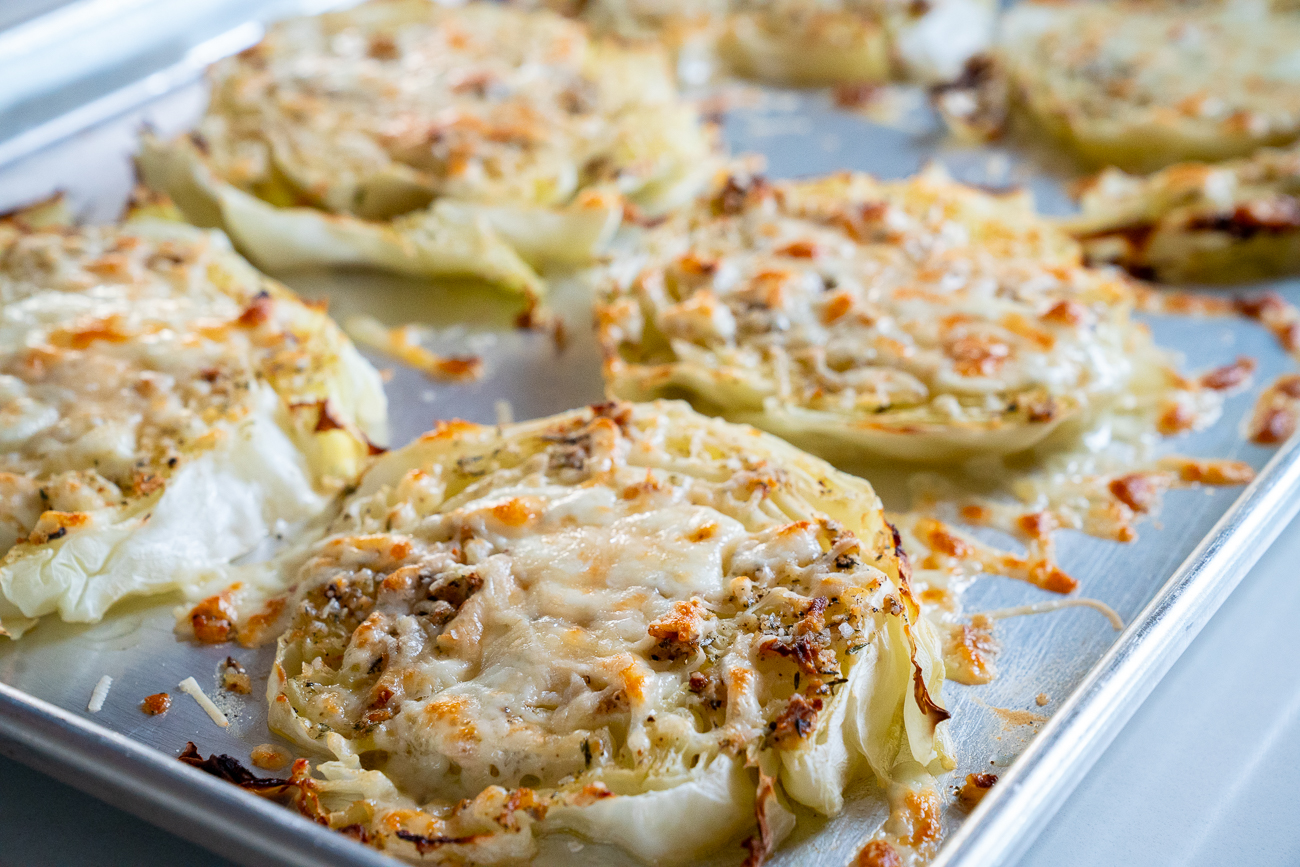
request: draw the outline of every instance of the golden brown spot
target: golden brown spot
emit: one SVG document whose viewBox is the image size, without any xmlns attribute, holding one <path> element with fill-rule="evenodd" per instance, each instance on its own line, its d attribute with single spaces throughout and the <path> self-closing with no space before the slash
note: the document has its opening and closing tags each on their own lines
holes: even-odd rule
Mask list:
<svg viewBox="0 0 1300 867">
<path fill-rule="evenodd" d="M 948 600 L 950 595 L 948 591 L 940 587 L 927 587 L 918 594 L 921 601 L 928 604 L 943 604 Z"/>
<path fill-rule="evenodd" d="M 246 695 L 251 693 L 251 679 L 245 668 L 234 658 L 228 656 L 222 665 L 220 671 L 222 686 L 224 690 L 238 694 Z"/>
<path fill-rule="evenodd" d="M 386 34 L 377 34 L 371 37 L 367 50 L 367 55 L 374 59 L 387 61 L 397 59 L 400 55 L 399 49 L 392 37 Z"/>
<path fill-rule="evenodd" d="M 646 678 L 635 663 L 626 667 L 619 672 L 619 677 L 628 700 L 639 703 L 645 700 L 644 690 Z"/>
<path fill-rule="evenodd" d="M 86 270 L 99 276 L 108 278 L 125 279 L 130 276 L 130 263 L 128 257 L 120 253 L 108 253 L 84 265 Z"/>
<path fill-rule="evenodd" d="M 49 334 L 47 340 L 50 345 L 62 349 L 83 350 L 97 342 L 104 342 L 118 344 L 126 342 L 132 338 L 131 333 L 125 330 L 125 319 L 117 314 L 106 318 L 91 318 L 78 320 L 69 326 L 56 329 Z"/>
<path fill-rule="evenodd" d="M 1297 417 L 1295 412 L 1284 408 L 1275 407 L 1264 410 L 1253 422 L 1250 437 L 1251 441 L 1260 445 L 1275 445 L 1286 441 L 1297 429 Z"/>
<path fill-rule="evenodd" d="M 836 293 L 828 300 L 821 313 L 821 321 L 826 325 L 832 324 L 842 318 L 852 310 L 854 302 L 852 296 L 847 292 L 842 291 Z"/>
<path fill-rule="evenodd" d="M 141 704 L 141 711 L 147 715 L 156 716 L 166 713 L 170 709 L 171 703 L 171 697 L 166 693 L 157 693 L 146 697 Z"/>
<path fill-rule="evenodd" d="M 810 701 L 800 694 L 795 693 L 790 699 L 786 707 L 770 727 L 772 745 L 778 749 L 788 749 L 795 748 L 815 731 L 817 718 L 824 705 L 820 698 L 815 698 Z"/>
<path fill-rule="evenodd" d="M 684 255 L 677 260 L 678 269 L 685 274 L 693 276 L 709 276 L 717 270 L 717 261 L 704 259 L 692 251 Z"/>
<path fill-rule="evenodd" d="M 1274 383 L 1273 387 L 1281 394 L 1294 399 L 1300 399 L 1300 376 L 1294 375 L 1286 375 L 1281 377 Z"/>
<path fill-rule="evenodd" d="M 944 659 L 948 663 L 947 674 L 949 680 L 968 685 L 976 685 L 990 683 L 995 677 L 993 661 L 999 649 L 993 630 L 993 623 L 986 615 L 975 615 L 968 624 L 957 624 L 950 628 L 944 649 Z"/>
<path fill-rule="evenodd" d="M 933 791 L 911 791 L 904 798 L 902 813 L 906 823 L 911 829 L 910 835 L 899 835 L 901 839 L 917 851 L 937 844 L 942 834 L 942 829 L 937 796 Z"/>
<path fill-rule="evenodd" d="M 1067 594 L 1072 592 L 1079 586 L 1077 581 L 1050 561 L 1044 560 L 1035 563 L 1030 567 L 1029 578 L 1031 582 L 1043 589 L 1060 594 Z"/>
<path fill-rule="evenodd" d="M 1115 498 L 1137 513 L 1146 513 L 1156 506 L 1159 500 L 1159 487 L 1146 475 L 1136 473 L 1123 476 L 1110 482 L 1108 489 Z"/>
<path fill-rule="evenodd" d="M 1201 376 L 1200 383 L 1202 387 L 1218 391 L 1227 390 L 1238 387 L 1247 381 L 1256 368 L 1256 362 L 1250 357 L 1239 357 L 1234 363 L 1211 371 Z"/>
<path fill-rule="evenodd" d="M 432 431 L 423 435 L 420 441 L 434 441 L 455 438 L 460 435 L 471 433 L 480 429 L 480 426 L 460 419 L 454 419 L 449 421 L 439 420 Z"/>
<path fill-rule="evenodd" d="M 1009 725 L 1020 726 L 1041 724 L 1048 721 L 1048 717 L 1025 710 L 1019 710 L 986 705 L 989 709 L 1005 723 Z"/>
<path fill-rule="evenodd" d="M 269 294 L 261 293 L 253 299 L 252 303 L 241 313 L 236 322 L 240 327 L 251 328 L 256 327 L 268 321 L 272 318 L 274 303 Z"/>
<path fill-rule="evenodd" d="M 873 840 L 864 847 L 859 854 L 857 863 L 859 867 L 904 867 L 904 862 L 892 845 L 882 840 Z"/>
<path fill-rule="evenodd" d="M 871 103 L 880 90 L 879 85 L 867 83 L 855 83 L 836 86 L 833 91 L 833 98 L 837 107 L 845 109 L 861 108 Z"/>
<path fill-rule="evenodd" d="M 280 770 L 292 761 L 292 757 L 290 753 L 280 746 L 268 743 L 264 743 L 254 747 L 250 753 L 250 758 L 253 765 L 266 770 Z"/>
<path fill-rule="evenodd" d="M 648 634 L 657 641 L 651 659 L 677 660 L 694 654 L 700 647 L 704 635 L 705 619 L 709 614 L 698 597 L 685 601 L 676 602 L 668 614 L 650 623 L 647 628 Z"/>
<path fill-rule="evenodd" d="M 975 552 L 964 540 L 949 532 L 937 521 L 928 521 L 925 536 L 925 544 L 933 550 L 944 555 L 961 559 L 971 558 Z"/>
<path fill-rule="evenodd" d="M 1191 408 L 1178 401 L 1170 401 L 1162 411 L 1157 421 L 1157 429 L 1162 435 L 1171 436 L 1191 430 L 1195 425 L 1198 416 Z"/>
<path fill-rule="evenodd" d="M 713 523 L 709 523 L 699 527 L 687 534 L 687 540 L 693 542 L 702 542 L 712 538 L 717 534 L 718 528 L 717 524 Z"/>
<path fill-rule="evenodd" d="M 1087 317 L 1087 308 L 1079 302 L 1067 299 L 1059 301 L 1040 317 L 1045 321 L 1059 325 L 1076 327 L 1084 323 Z"/>
<path fill-rule="evenodd" d="M 87 525 L 90 521 L 90 514 L 82 512 L 65 512 L 53 510 L 47 510 L 41 514 L 34 528 L 30 533 L 27 540 L 31 544 L 38 545 L 62 538 L 70 531 Z"/>
<path fill-rule="evenodd" d="M 819 249 L 815 243 L 811 241 L 796 241 L 776 250 L 776 254 L 793 258 L 812 259 L 818 257 L 819 253 Z"/>
<path fill-rule="evenodd" d="M 1240 461 L 1217 459 L 1167 458 L 1161 464 L 1175 467 L 1178 472 L 1180 480 L 1184 482 L 1221 486 L 1233 486 L 1246 484 L 1253 480 L 1255 473 L 1252 467 Z"/>
<path fill-rule="evenodd" d="M 1026 535 L 1035 539 L 1045 539 L 1060 526 L 1057 519 L 1051 512 L 1041 511 L 1019 516 L 1016 521 L 1017 528 Z"/>
<path fill-rule="evenodd" d="M 967 335 L 950 342 L 947 347 L 947 354 L 953 359 L 955 372 L 966 377 L 990 376 L 996 373 L 1010 356 L 1010 347 L 998 340 L 983 336 Z"/>
<path fill-rule="evenodd" d="M 497 520 L 509 527 L 521 527 L 533 520 L 537 515 L 536 506 L 527 498 L 520 498 L 512 499 L 492 507 L 490 511 Z"/>
<path fill-rule="evenodd" d="M 278 620 L 286 605 L 286 600 L 282 597 L 277 597 L 266 602 L 262 609 L 249 617 L 246 624 L 238 630 L 238 639 L 240 644 L 247 647 L 256 646 L 264 640 L 266 631 L 274 626 Z"/>
<path fill-rule="evenodd" d="M 132 475 L 131 487 L 134 493 L 139 496 L 148 496 L 165 487 L 166 481 L 159 475 L 141 470 L 135 470 Z"/>
<path fill-rule="evenodd" d="M 972 774 L 967 775 L 965 782 L 957 794 L 958 802 L 962 808 L 968 811 L 972 810 L 978 805 L 991 789 L 998 779 L 997 775 L 991 774 Z"/>
<path fill-rule="evenodd" d="M 1012 333 L 1027 340 L 1042 350 L 1049 350 L 1055 345 L 1056 339 L 1054 335 L 1034 326 L 1022 314 L 1014 313 L 1006 316 L 1002 321 L 1003 326 Z"/>
<path fill-rule="evenodd" d="M 195 637 L 201 644 L 219 644 L 230 640 L 235 636 L 237 615 L 226 592 L 209 597 L 192 608 L 190 614 L 190 621 Z"/>
</svg>

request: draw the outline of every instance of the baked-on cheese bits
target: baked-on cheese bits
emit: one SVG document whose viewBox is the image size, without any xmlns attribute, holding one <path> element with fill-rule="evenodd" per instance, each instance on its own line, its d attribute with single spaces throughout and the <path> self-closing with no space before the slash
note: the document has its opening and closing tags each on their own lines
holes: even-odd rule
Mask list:
<svg viewBox="0 0 1300 867">
<path fill-rule="evenodd" d="M 1300 271 L 1300 148 L 1282 149 L 1265 148 L 1248 158 L 1217 163 L 1181 163 L 1142 178 L 1109 168 L 1080 187 L 1081 214 L 1068 220 L 1064 227 L 1081 240 L 1090 261 L 1118 263 L 1135 274 L 1170 282 L 1224 283 L 1257 280 Z"/>
<path fill-rule="evenodd" d="M 712 198 L 646 234 L 639 254 L 609 267 L 597 315 L 611 392 L 627 399 L 686 395 L 704 411 L 760 426 L 835 461 L 871 455 L 936 460 L 1028 449 L 1069 419 L 1081 422 L 1135 390 L 1161 384 L 1167 375 L 1147 332 L 1129 321 L 1133 292 L 1123 278 L 1081 267 L 1078 244 L 1034 214 L 1027 195 L 995 196 L 955 183 L 933 170 L 906 181 L 882 183 L 868 176 L 844 174 L 806 181 L 769 183 L 758 177 L 732 177 Z"/>
<path fill-rule="evenodd" d="M 320 512 L 338 490 L 358 477 L 373 441 L 385 437 L 385 401 L 379 376 L 324 313 L 251 269 L 219 234 L 151 217 L 114 226 L 70 228 L 52 204 L 0 221 L 0 552 L 0 629 L 14 637 L 41 616 L 55 612 L 68 621 L 97 621 L 113 603 L 127 596 L 165 592 L 198 581 L 210 570 L 248 551 L 271 533 L 277 522 L 303 519 Z"/>
<path fill-rule="evenodd" d="M 945 671 L 934 629 L 919 617 L 894 534 L 871 487 L 765 433 L 697 415 L 682 403 L 608 404 L 533 422 L 485 428 L 456 421 L 375 462 L 327 536 L 307 556 L 297 578 L 296 614 L 280 642 L 269 688 L 271 727 L 302 746 L 331 756 L 311 784 L 327 824 L 362 829 L 364 838 L 403 858 L 489 864 L 528 858 L 541 836 L 560 831 L 617 846 L 653 864 L 684 864 L 747 838 L 759 861 L 792 826 L 789 800 L 827 815 L 839 811 L 848 780 L 871 772 L 885 784 L 952 765 L 940 693 Z"/>
<path fill-rule="evenodd" d="M 1149 0 L 1042 0 L 1016 4 L 1003 20 L 998 52 L 1010 76 L 1014 106 L 1037 126 L 1069 145 L 1089 163 L 1148 171 L 1182 160 L 1214 160 L 1246 155 L 1261 146 L 1286 143 L 1300 137 L 1300 14 L 1291 4 L 1260 2 Z"/>
<path fill-rule="evenodd" d="M 377 0 L 348 11 L 279 23 L 261 44 L 213 67 L 211 104 L 196 133 L 168 144 L 147 142 L 139 164 L 148 183 L 171 194 L 193 222 L 223 227 L 253 262 L 273 269 L 318 264 L 362 265 L 420 276 L 473 276 L 534 298 L 542 291 L 536 267 L 588 263 L 609 237 L 623 212 L 623 197 L 652 213 L 691 197 L 710 171 L 714 142 L 694 110 L 679 99 L 663 52 L 653 47 L 633 48 L 590 38 L 584 26 L 548 12 L 525 12 L 485 2 L 452 9 L 431 0 Z"/>
<path fill-rule="evenodd" d="M 681 73 L 688 78 L 717 66 L 748 77 L 783 84 L 810 85 L 870 83 L 901 79 L 939 82 L 957 77 L 968 59 L 987 48 L 992 36 L 995 4 L 984 0 L 931 0 L 921 3 L 901 0 L 717 0 L 532 0 L 531 5 L 544 5 L 583 17 L 599 30 L 634 39 L 660 39 L 677 48 Z"/>
</svg>

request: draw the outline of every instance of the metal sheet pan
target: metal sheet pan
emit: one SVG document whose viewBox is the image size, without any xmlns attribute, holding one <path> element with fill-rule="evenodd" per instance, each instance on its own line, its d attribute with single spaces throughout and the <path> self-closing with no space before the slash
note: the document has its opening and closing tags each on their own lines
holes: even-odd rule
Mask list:
<svg viewBox="0 0 1300 867">
<path fill-rule="evenodd" d="M 1217 489 L 1172 493 L 1158 522 L 1143 525 L 1139 542 L 1125 546 L 1065 533 L 1059 546 L 1063 566 L 1082 581 L 1083 593 L 1113 606 L 1130 626 L 1118 636 L 1097 613 L 1079 608 L 1002 623 L 998 680 L 985 687 L 946 686 L 961 763 L 951 780 L 993 769 L 1003 780 L 973 814 L 947 813 L 949 840 L 938 861 L 945 866 L 1004 863 L 1025 847 L 1168 667 L 1300 506 L 1300 443 L 1274 453 L 1244 442 L 1237 425 L 1263 384 L 1295 366 L 1263 330 L 1247 322 L 1156 318 L 1150 322 L 1160 343 L 1186 352 L 1189 368 L 1215 367 L 1245 353 L 1260 360 L 1255 387 L 1230 399 L 1219 424 L 1168 446 L 1184 454 L 1240 458 L 1263 470 L 1247 491 Z M 270 740 L 261 694 L 270 650 L 233 652 L 256 676 L 251 698 L 222 698 L 234 724 L 221 731 L 184 695 L 163 718 L 145 717 L 139 700 L 193 675 L 215 695 L 217 665 L 231 650 L 178 643 L 172 633 L 172 599 L 135 602 L 89 628 L 46 622 L 21 642 L 0 645 L 0 742 L 2 751 L 246 864 L 391 864 L 370 850 L 180 765 L 172 759 L 188 739 L 209 751 L 246 756 L 251 746 Z M 602 389 L 583 282 L 558 281 L 555 302 L 574 340 L 560 353 L 549 336 L 514 331 L 509 308 L 467 287 L 427 287 L 372 275 L 300 273 L 280 276 L 308 297 L 328 297 L 338 317 L 365 310 L 393 324 L 418 320 L 439 326 L 434 349 L 486 354 L 488 375 L 474 385 L 437 385 L 381 356 L 375 362 L 394 371 L 388 386 L 396 445 L 408 441 L 443 417 L 495 422 L 497 401 L 509 401 L 517 418 L 537 417 L 602 398 Z M 999 186 L 1028 184 L 1049 213 L 1067 206 L 1058 181 L 1013 152 L 995 149 L 946 150 L 923 109 L 886 127 L 835 109 L 825 95 L 767 91 L 726 115 L 725 131 L 732 149 L 765 153 L 771 176 L 784 177 L 851 168 L 897 178 L 937 156 L 961 179 Z M 202 106 L 201 88 L 190 87 L 0 169 L 0 208 L 64 188 L 79 211 L 93 219 L 109 219 L 126 196 L 133 134 L 144 120 L 165 132 L 185 128 Z M 862 786 L 835 820 L 808 819 L 773 860 L 776 865 L 848 864 L 885 814 L 871 785 Z M 1046 595 L 1018 582 L 985 577 L 967 592 L 967 609 L 982 610 L 1035 601 Z M 115 681 L 102 712 L 88 715 L 85 705 L 97 680 L 106 673 Z M 608 850 L 563 848 L 564 863 L 608 863 Z M 1300 283 L 1272 287 L 1300 302 Z"/>
</svg>

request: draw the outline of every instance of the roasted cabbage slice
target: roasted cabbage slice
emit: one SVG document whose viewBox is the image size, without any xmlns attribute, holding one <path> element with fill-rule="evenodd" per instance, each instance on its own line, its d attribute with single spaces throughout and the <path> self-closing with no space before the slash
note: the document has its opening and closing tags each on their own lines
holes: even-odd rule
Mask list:
<svg viewBox="0 0 1300 867">
<path fill-rule="evenodd" d="M 14 638 L 41 616 L 56 612 L 66 621 L 97 621 L 118 599 L 188 586 L 265 539 L 278 524 L 314 516 L 359 475 L 374 442 L 385 438 L 386 406 L 380 377 L 325 314 L 250 268 L 220 234 L 150 217 L 117 226 L 72 228 L 49 206 L 0 221 L 0 549 L 0 629 Z"/>
<path fill-rule="evenodd" d="M 624 197 L 651 214 L 689 199 L 709 176 L 715 142 L 693 108 L 679 99 L 664 53 L 653 46 L 634 48 L 590 38 L 583 25 L 548 12 L 526 12 L 487 2 L 453 8 L 428 0 L 375 0 L 351 10 L 280 23 L 260 45 L 213 67 L 211 104 L 196 133 L 170 143 L 147 141 L 139 162 L 148 183 L 171 194 L 192 221 L 223 228 L 253 261 L 270 269 L 320 264 L 360 265 L 417 275 L 475 276 L 535 299 L 541 289 L 536 267 L 589 263 L 620 221 Z"/>
<path fill-rule="evenodd" d="M 715 0 L 532 0 L 531 5 L 543 5 L 583 17 L 599 30 L 634 39 L 660 38 L 677 49 L 681 73 L 688 78 L 718 66 L 744 76 L 781 84 L 814 85 L 883 82 L 899 78 L 934 83 L 958 77 L 968 59 L 987 49 L 992 39 L 995 4 L 984 0 L 937 0 L 920 4 L 902 0 Z"/>
<path fill-rule="evenodd" d="M 1043 0 L 1016 4 L 1003 19 L 998 51 L 1010 78 L 1015 111 L 1074 149 L 1088 163 L 1147 172 L 1182 160 L 1215 160 L 1247 155 L 1260 146 L 1284 144 L 1300 137 L 1300 11 L 1290 2 L 1234 2 L 1230 0 Z"/>
<path fill-rule="evenodd" d="M 1064 226 L 1079 238 L 1091 261 L 1118 263 L 1135 274 L 1170 282 L 1228 283 L 1263 279 L 1300 271 L 1300 148 L 1282 149 L 1265 148 L 1248 158 L 1217 163 L 1180 163 L 1143 178 L 1111 168 L 1080 186 L 1081 213 L 1067 221 Z"/>
<path fill-rule="evenodd" d="M 839 811 L 849 778 L 871 773 L 887 784 L 897 768 L 941 770 L 952 763 L 940 693 L 944 670 L 934 628 L 920 618 L 907 582 L 906 563 L 871 487 L 765 433 L 697 415 L 682 403 L 611 403 L 532 422 L 490 428 L 455 421 L 374 463 L 328 535 L 307 554 L 297 580 L 295 615 L 280 643 L 268 688 L 272 729 L 326 756 L 315 790 L 333 827 L 360 826 L 368 840 L 408 859 L 487 864 L 528 857 L 542 835 L 565 830 L 658 864 L 687 863 L 762 828 L 750 846 L 767 847 L 791 828 L 787 799 L 827 814 Z"/>
<path fill-rule="evenodd" d="M 704 411 L 763 427 L 833 460 L 850 462 L 868 455 L 937 461 L 1027 449 L 1068 420 L 1084 422 L 1140 385 L 1159 387 L 1167 375 L 1147 332 L 1129 320 L 1133 291 L 1122 277 L 1081 267 L 1079 245 L 1036 215 L 1026 195 L 996 196 L 957 184 L 936 170 L 905 181 L 884 183 L 864 175 L 843 174 L 807 181 L 768 183 L 757 177 L 731 177 L 712 198 L 644 235 L 639 253 L 608 267 L 597 316 L 610 391 L 627 399 L 685 395 Z"/>
</svg>

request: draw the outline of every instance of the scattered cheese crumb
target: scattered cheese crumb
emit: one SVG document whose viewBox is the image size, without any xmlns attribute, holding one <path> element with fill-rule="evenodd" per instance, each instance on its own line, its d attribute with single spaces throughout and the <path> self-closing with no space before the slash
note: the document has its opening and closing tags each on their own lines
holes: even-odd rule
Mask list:
<svg viewBox="0 0 1300 867">
<path fill-rule="evenodd" d="M 105 674 L 97 683 L 92 692 L 87 708 L 90 713 L 98 713 L 102 708 L 112 684 L 112 678 Z"/>
<path fill-rule="evenodd" d="M 216 724 L 222 727 L 228 727 L 229 721 L 223 713 L 201 689 L 195 679 L 191 676 L 182 681 L 179 685 L 179 689 L 192 697 Z"/>
<path fill-rule="evenodd" d="M 514 419 L 513 407 L 508 400 L 498 400 L 495 404 L 495 409 L 497 424 L 503 426 L 513 423 Z"/>
<path fill-rule="evenodd" d="M 239 694 L 246 695 L 251 692 L 251 679 L 244 667 L 232 657 L 228 656 L 219 668 L 222 686 L 224 690 Z"/>
<path fill-rule="evenodd" d="M 1036 698 L 1036 704 L 1041 707 L 1046 705 L 1050 702 L 1050 698 L 1044 693 L 1040 693 Z"/>
<path fill-rule="evenodd" d="M 289 764 L 292 758 L 289 752 L 283 748 L 274 744 L 264 743 L 253 748 L 250 753 L 250 759 L 255 766 L 267 770 L 279 770 Z"/>
</svg>

